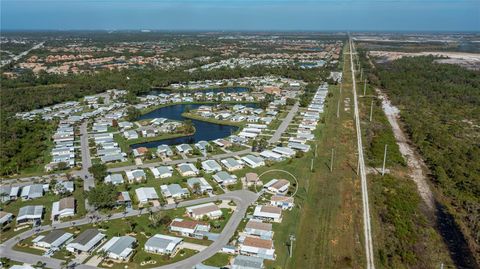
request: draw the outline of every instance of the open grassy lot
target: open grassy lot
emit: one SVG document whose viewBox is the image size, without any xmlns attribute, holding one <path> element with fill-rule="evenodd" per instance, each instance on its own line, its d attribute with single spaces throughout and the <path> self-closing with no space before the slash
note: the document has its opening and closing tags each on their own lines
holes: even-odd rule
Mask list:
<svg viewBox="0 0 480 269">
<path fill-rule="evenodd" d="M 217 253 L 211 257 L 203 262 L 203 264 L 211 266 L 221 267 L 225 266 L 229 264 L 230 260 L 233 256 L 228 254 L 222 253 Z"/>
</svg>

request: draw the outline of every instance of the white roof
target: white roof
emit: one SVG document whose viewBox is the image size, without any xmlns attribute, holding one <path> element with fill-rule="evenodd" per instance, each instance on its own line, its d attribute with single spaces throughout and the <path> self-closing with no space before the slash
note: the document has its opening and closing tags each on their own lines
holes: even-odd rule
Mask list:
<svg viewBox="0 0 480 269">
<path fill-rule="evenodd" d="M 154 199 L 152 200 L 157 199 L 159 198 L 154 188 L 152 187 L 142 187 L 135 190 L 137 197 L 140 202 L 146 202 L 149 200 Z"/>
</svg>

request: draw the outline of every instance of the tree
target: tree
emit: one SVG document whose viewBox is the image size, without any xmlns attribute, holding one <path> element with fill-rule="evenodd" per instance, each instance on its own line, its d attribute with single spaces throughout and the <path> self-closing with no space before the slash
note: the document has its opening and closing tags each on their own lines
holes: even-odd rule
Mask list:
<svg viewBox="0 0 480 269">
<path fill-rule="evenodd" d="M 114 185 L 108 184 L 100 183 L 93 188 L 86 192 L 87 194 L 87 198 L 90 204 L 96 208 L 112 208 L 115 206 L 117 197 L 117 191 Z"/>
<path fill-rule="evenodd" d="M 199 157 L 196 161 L 195 166 L 197 169 L 201 169 L 202 167 L 201 159 Z"/>
<path fill-rule="evenodd" d="M 293 106 L 295 104 L 296 100 L 292 98 L 287 98 L 286 103 L 286 105 L 291 106 Z"/>
<path fill-rule="evenodd" d="M 194 132 L 195 130 L 193 124 L 191 120 L 185 120 L 184 122 L 183 120 L 184 131 L 186 134 L 190 134 Z"/>
<path fill-rule="evenodd" d="M 93 176 L 96 180 L 103 181 L 104 179 L 107 175 L 107 166 L 104 164 L 93 164 L 88 170 Z"/>
<path fill-rule="evenodd" d="M 162 222 L 163 218 L 166 216 L 166 212 L 164 211 L 157 211 L 159 212 L 152 213 L 150 216 L 151 226 L 155 228 L 158 228 Z"/>
<path fill-rule="evenodd" d="M 131 106 L 127 108 L 126 119 L 129 121 L 133 121 L 137 119 L 137 118 L 141 116 L 141 114 L 140 110 L 132 106 Z"/>
<path fill-rule="evenodd" d="M 59 170 L 63 170 L 67 169 L 68 166 L 66 162 L 59 162 L 57 165 L 57 169 Z"/>
<path fill-rule="evenodd" d="M 194 183 L 192 187 L 192 191 L 197 194 L 201 194 L 201 186 L 199 182 L 195 182 L 197 183 Z"/>
</svg>

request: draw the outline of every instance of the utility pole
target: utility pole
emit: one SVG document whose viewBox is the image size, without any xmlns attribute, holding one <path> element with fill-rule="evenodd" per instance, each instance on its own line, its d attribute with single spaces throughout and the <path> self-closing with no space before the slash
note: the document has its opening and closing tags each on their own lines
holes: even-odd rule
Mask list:
<svg viewBox="0 0 480 269">
<path fill-rule="evenodd" d="M 364 92 L 363 96 L 367 95 L 366 94 L 366 78 L 364 81 Z"/>
<path fill-rule="evenodd" d="M 296 239 L 294 235 L 292 233 L 290 236 L 290 251 L 289 255 L 290 253 L 290 258 L 292 257 L 293 251 L 293 243 Z"/>
<path fill-rule="evenodd" d="M 361 68 L 360 71 L 360 80 L 364 79 L 363 78 L 363 68 Z"/>
<path fill-rule="evenodd" d="M 317 158 L 317 152 L 318 144 L 315 144 L 315 158 Z"/>
<path fill-rule="evenodd" d="M 359 175 L 360 165 L 359 156 L 357 156 L 357 168 L 356 172 L 357 176 Z"/>
<path fill-rule="evenodd" d="M 339 112 L 340 100 L 339 98 L 337 105 L 337 114 L 336 115 L 338 119 L 339 117 Z"/>
<path fill-rule="evenodd" d="M 387 155 L 387 144 L 385 144 L 384 155 L 382 170 L 382 176 L 384 176 L 385 172 L 386 157 Z"/>
<path fill-rule="evenodd" d="M 331 156 L 330 170 L 331 172 L 333 171 L 333 167 L 334 157 L 335 149 L 333 148 L 332 147 Z"/>
<path fill-rule="evenodd" d="M 342 94 L 343 80 L 340 85 L 340 96 Z"/>
<path fill-rule="evenodd" d="M 373 107 L 373 100 L 372 98 L 371 103 L 370 115 L 369 119 L 370 123 L 372 121 Z"/>
<path fill-rule="evenodd" d="M 313 171 L 313 157 L 311 160 L 311 168 L 310 169 L 312 173 Z"/>
</svg>

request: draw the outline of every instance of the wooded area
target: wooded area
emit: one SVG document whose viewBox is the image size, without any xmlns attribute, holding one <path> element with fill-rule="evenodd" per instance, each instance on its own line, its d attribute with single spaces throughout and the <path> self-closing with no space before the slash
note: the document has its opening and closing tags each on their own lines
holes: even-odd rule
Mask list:
<svg viewBox="0 0 480 269">
<path fill-rule="evenodd" d="M 449 210 L 465 233 L 471 245 L 477 250 L 480 242 L 480 141 L 479 137 L 480 111 L 480 73 L 476 71 L 470 71 L 455 65 L 439 64 L 433 62 L 433 57 L 407 57 L 389 63 L 377 64 L 377 68 L 372 70 L 377 78 L 373 77 L 369 78 L 371 82 L 377 82 L 379 87 L 385 90 L 393 103 L 400 109 L 402 120 L 405 124 L 406 130 L 413 142 L 417 147 L 431 171 L 431 178 L 440 193 L 440 201 L 448 205 Z"/>
</svg>

